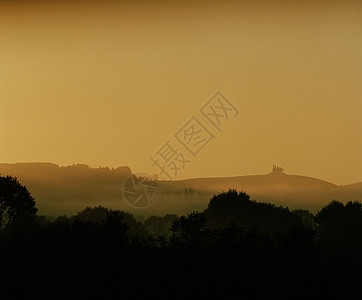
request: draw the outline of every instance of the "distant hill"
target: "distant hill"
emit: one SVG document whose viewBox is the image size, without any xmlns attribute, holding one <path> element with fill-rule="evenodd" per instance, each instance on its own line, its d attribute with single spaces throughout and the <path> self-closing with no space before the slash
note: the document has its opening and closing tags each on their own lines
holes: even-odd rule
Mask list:
<svg viewBox="0 0 362 300">
<path fill-rule="evenodd" d="M 36 201 L 40 214 L 58 215 L 63 214 L 71 214 L 88 206 L 101 205 L 107 206 L 107 201 L 116 202 L 124 202 L 121 197 L 121 190 L 122 182 L 132 173 L 129 167 L 120 167 L 115 169 L 103 168 L 90 168 L 88 165 L 80 164 L 64 167 L 60 167 L 56 164 L 48 163 L 26 163 L 8 164 L 0 163 L 0 172 L 1 176 L 9 175 L 16 176 L 22 184 L 26 185 Z"/>
<path fill-rule="evenodd" d="M 257 175 L 230 177 L 212 178 L 204 178 L 176 181 L 164 189 L 177 189 L 180 191 L 190 189 L 209 195 L 216 194 L 231 188 L 245 191 L 255 200 L 261 202 L 270 202 L 279 205 L 287 206 L 293 209 L 297 208 L 308 209 L 315 212 L 332 200 L 338 200 L 343 202 L 359 200 L 362 200 L 362 191 L 361 189 L 362 183 L 358 183 L 348 186 L 340 186 L 321 180 L 305 176 L 289 175 L 282 173 L 272 173 L 265 175 Z"/>
<path fill-rule="evenodd" d="M 87 165 L 79 164 L 71 166 L 63 167 L 50 163 L 27 163 L 7 164 L 1 163 L 0 168 L 0 175 L 15 175 L 22 184 L 26 185 L 36 200 L 39 213 L 49 215 L 73 214 L 88 206 L 102 205 L 109 208 L 125 210 L 138 215 L 164 214 L 169 213 L 184 214 L 197 210 L 201 211 L 205 209 L 210 199 L 213 195 L 232 188 L 248 193 L 252 199 L 261 202 L 269 202 L 279 205 L 287 206 L 291 209 L 302 208 L 315 212 L 334 199 L 344 202 L 358 200 L 362 200 L 362 183 L 340 186 L 321 180 L 305 176 L 289 175 L 279 172 L 262 175 L 210 178 L 198 178 L 185 180 L 165 181 L 158 181 L 158 194 L 156 200 L 148 207 L 141 209 L 133 208 L 122 199 L 122 188 L 124 180 L 132 174 L 130 168 L 125 166 L 114 169 L 104 168 L 91 168 Z"/>
<path fill-rule="evenodd" d="M 344 188 L 352 191 L 354 191 L 360 193 L 362 193 L 362 182 L 357 183 L 348 185 L 341 186 Z"/>
</svg>

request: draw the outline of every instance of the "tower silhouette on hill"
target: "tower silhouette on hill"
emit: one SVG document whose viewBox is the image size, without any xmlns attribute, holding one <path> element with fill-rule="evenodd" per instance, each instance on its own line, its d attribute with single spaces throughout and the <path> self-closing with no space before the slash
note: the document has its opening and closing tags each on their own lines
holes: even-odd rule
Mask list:
<svg viewBox="0 0 362 300">
<path fill-rule="evenodd" d="M 283 173 L 284 169 L 281 167 L 279 167 L 273 164 L 272 173 Z"/>
</svg>

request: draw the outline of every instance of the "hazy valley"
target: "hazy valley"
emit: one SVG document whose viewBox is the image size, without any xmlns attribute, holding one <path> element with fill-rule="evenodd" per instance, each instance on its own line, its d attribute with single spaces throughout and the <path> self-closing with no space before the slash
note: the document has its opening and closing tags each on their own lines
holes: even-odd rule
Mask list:
<svg viewBox="0 0 362 300">
<path fill-rule="evenodd" d="M 201 211 L 205 209 L 211 197 L 216 194 L 231 188 L 248 193 L 252 199 L 261 202 L 268 202 L 293 209 L 307 209 L 314 213 L 334 199 L 342 202 L 362 200 L 362 182 L 341 186 L 318 179 L 309 177 L 275 172 L 263 175 L 254 175 L 231 177 L 207 178 L 197 178 L 185 180 L 165 181 L 157 181 L 158 189 L 157 196 L 150 206 L 142 208 L 135 208 L 124 201 L 122 194 L 123 183 L 131 174 L 131 169 L 125 166 L 113 169 L 106 168 L 92 168 L 82 164 L 64 167 L 49 163 L 28 163 L 6 164 L 2 163 L 0 167 L 1 176 L 9 175 L 16 176 L 22 184 L 26 185 L 35 199 L 40 214 L 47 215 L 71 215 L 89 206 L 93 207 L 100 205 L 105 207 L 127 211 L 136 215 L 148 216 L 153 214 L 158 215 L 173 213 L 180 215 L 189 213 L 195 210 Z"/>
</svg>

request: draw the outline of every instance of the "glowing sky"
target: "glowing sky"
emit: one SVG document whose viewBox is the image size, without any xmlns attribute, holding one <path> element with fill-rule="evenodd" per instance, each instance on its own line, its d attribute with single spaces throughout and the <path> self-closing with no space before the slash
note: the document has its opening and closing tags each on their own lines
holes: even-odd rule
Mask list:
<svg viewBox="0 0 362 300">
<path fill-rule="evenodd" d="M 58 1 L 0 1 L 0 162 L 14 162 L 45 161 L 61 164 L 85 163 L 94 167 L 103 166 L 116 167 L 128 164 L 134 172 L 157 173 L 158 169 L 151 167 L 150 157 L 168 141 L 174 142 L 174 134 L 193 116 L 202 119 L 215 137 L 175 178 L 226 176 L 268 173 L 273 163 L 283 166 L 287 173 L 312 176 L 339 184 L 345 184 L 362 181 L 361 166 L 362 111 L 361 102 L 361 1 L 218 1 L 117 1 L 82 2 Z M 238 116 L 227 121 L 220 132 L 208 124 L 198 111 L 219 90 L 239 111 Z"/>
</svg>

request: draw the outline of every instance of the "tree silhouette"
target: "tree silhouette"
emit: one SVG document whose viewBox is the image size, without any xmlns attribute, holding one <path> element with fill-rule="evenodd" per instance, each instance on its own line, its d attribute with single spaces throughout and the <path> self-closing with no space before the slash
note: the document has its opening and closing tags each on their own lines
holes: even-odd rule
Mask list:
<svg viewBox="0 0 362 300">
<path fill-rule="evenodd" d="M 119 211 L 115 210 L 112 210 L 108 212 L 106 220 L 103 222 L 102 227 L 102 235 L 105 241 L 107 241 L 107 242 L 118 246 L 124 244 L 126 240 L 126 234 L 128 230 L 128 225 L 124 222 L 125 214 Z"/>
<path fill-rule="evenodd" d="M 349 202 L 345 205 L 334 200 L 315 216 L 304 210 L 293 211 L 267 203 L 253 202 L 246 193 L 229 190 L 213 197 L 206 210 L 179 217 L 175 215 L 151 216 L 142 224 L 132 214 L 99 206 L 86 208 L 74 216 L 64 216 L 51 220 L 43 220 L 39 226 L 33 226 L 22 234 L 0 234 L 0 280 L 2 284 L 2 299 L 21 299 L 33 294 L 53 295 L 60 285 L 62 290 L 61 299 L 74 295 L 80 298 L 118 299 L 123 298 L 173 298 L 177 299 L 192 298 L 243 298 L 264 299 L 276 297 L 280 299 L 301 298 L 337 298 L 346 299 L 359 294 L 362 277 L 362 206 L 360 202 Z M 9 202 L 10 194 L 17 201 L 24 202 L 23 197 L 34 201 L 27 190 L 14 179 L 0 179 L 1 204 Z M 1 206 L 3 219 L 9 220 L 13 206 Z M 20 220 L 20 213 L 15 215 L 14 220 Z M 160 236 L 164 242 L 154 242 Z M 28 213 L 31 217 L 35 212 Z"/>
<path fill-rule="evenodd" d="M 81 211 L 77 213 L 76 219 L 80 220 L 81 221 L 86 221 L 90 222 L 101 223 L 105 221 L 108 215 L 109 211 L 106 207 L 98 206 L 93 208 L 91 207 L 87 207 Z"/>
<path fill-rule="evenodd" d="M 37 209 L 35 206 L 35 201 L 26 187 L 20 184 L 17 178 L 11 176 L 1 177 L 0 175 L 0 226 L 1 230 L 4 230 L 10 226 L 19 225 L 26 221 L 30 220 L 36 215 Z"/>
<path fill-rule="evenodd" d="M 278 207 L 269 203 L 258 202 L 250 200 L 250 196 L 243 192 L 239 192 L 230 188 L 229 191 L 214 195 L 210 201 L 208 207 L 204 212 L 206 217 L 206 227 L 213 229 L 229 227 L 232 221 L 239 227 L 251 228 L 256 227 L 265 234 L 269 235 L 273 235 L 278 232 L 286 232 L 292 227 L 298 227 L 302 225 L 302 221 L 296 214 L 292 214 L 288 208 Z"/>
<path fill-rule="evenodd" d="M 316 217 L 316 221 L 319 225 L 319 236 L 323 245 L 331 252 L 338 253 L 344 253 L 348 252 L 358 254 L 362 253 L 362 205 L 359 201 L 349 202 L 345 205 L 342 203 L 337 201 L 333 201 L 319 211 Z"/>
<path fill-rule="evenodd" d="M 177 215 L 173 214 L 166 214 L 164 217 L 152 215 L 149 218 L 145 220 L 144 225 L 146 228 L 149 234 L 155 237 L 159 237 L 162 236 L 166 238 L 170 237 L 171 233 L 170 229 L 173 221 L 177 218 Z"/>
<path fill-rule="evenodd" d="M 187 215 L 187 217 L 183 216 L 177 219 L 172 222 L 171 231 L 172 232 L 171 241 L 175 244 L 179 244 L 192 245 L 194 248 L 200 245 L 205 234 L 205 214 L 197 212 L 192 213 Z"/>
<path fill-rule="evenodd" d="M 117 216 L 116 220 L 122 218 L 122 222 L 126 224 L 128 229 L 128 235 L 135 236 L 144 237 L 148 234 L 146 230 L 141 222 L 136 220 L 133 215 L 127 212 L 109 209 L 102 206 L 98 206 L 96 207 L 87 207 L 81 211 L 77 213 L 77 215 L 71 218 L 76 221 L 87 222 L 91 222 L 99 224 L 104 224 L 110 221 L 110 218 Z"/>
</svg>

